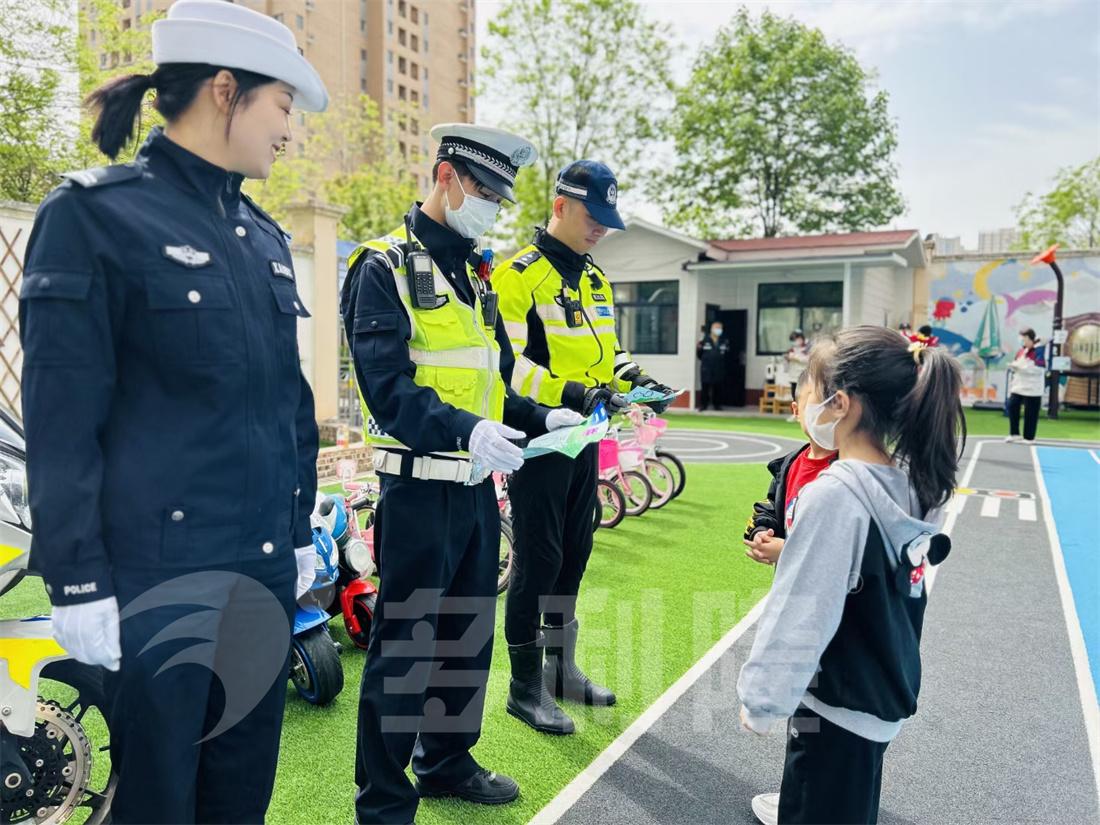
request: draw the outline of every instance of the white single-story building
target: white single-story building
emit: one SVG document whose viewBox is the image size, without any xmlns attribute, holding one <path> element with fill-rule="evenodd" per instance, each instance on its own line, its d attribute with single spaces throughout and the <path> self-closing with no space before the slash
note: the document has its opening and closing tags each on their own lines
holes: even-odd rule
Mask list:
<svg viewBox="0 0 1100 825">
<path fill-rule="evenodd" d="M 679 399 L 676 406 L 695 406 L 695 393 L 699 388 L 696 346 L 714 319 L 721 319 L 731 346 L 722 403 L 734 406 L 754 405 L 762 393 L 767 365 L 787 352 L 790 332 L 801 328 L 808 339 L 856 324 L 896 325 L 923 321 L 927 300 L 918 285 L 930 255 L 916 230 L 883 231 L 833 235 L 702 241 L 636 218 L 629 218 L 626 231 L 610 233 L 594 251 L 594 258 L 613 284 L 619 339 L 646 371 L 664 383 L 692 391 Z"/>
</svg>

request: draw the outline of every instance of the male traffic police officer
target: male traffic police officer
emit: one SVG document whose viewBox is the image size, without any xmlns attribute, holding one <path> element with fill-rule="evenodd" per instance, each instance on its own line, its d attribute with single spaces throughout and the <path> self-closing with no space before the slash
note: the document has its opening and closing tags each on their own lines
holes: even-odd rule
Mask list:
<svg viewBox="0 0 1100 825">
<path fill-rule="evenodd" d="M 286 27 L 264 14 L 223 2 L 180 0 L 151 29 L 156 74 L 117 77 L 97 99 L 101 108 L 93 138 L 112 157 L 132 132 L 142 99 L 152 87 L 168 125 L 153 130 L 133 163 L 74 173 L 42 203 L 29 243 L 19 312 L 25 359 L 22 385 L 35 565 L 43 574 L 53 604 L 54 636 L 77 661 L 110 668 L 111 762 L 119 778 L 110 811 L 115 822 L 262 822 L 274 784 L 296 593 L 310 585 L 314 558 L 309 518 L 316 485 L 317 432 L 312 394 L 299 366 L 296 329 L 301 308 L 285 233 L 239 191 L 244 176 L 265 178 L 274 160 L 273 144 L 290 139 L 289 108 L 323 111 L 329 96 Z"/>
<path fill-rule="evenodd" d="M 492 647 L 501 522 L 489 471 L 510 472 L 522 466 L 522 451 L 509 441 L 580 421 L 578 415 L 543 409 L 507 388 L 513 359 L 488 281 L 490 261 L 474 253 L 476 239 L 492 227 L 502 198 L 514 201 L 512 188 L 518 168 L 535 161 L 536 151 L 528 141 L 506 131 L 453 123 L 431 129 L 440 146 L 430 198 L 410 211 L 403 228 L 354 252 L 342 302 L 364 408 L 365 432 L 382 485 L 374 534 L 382 587 L 361 688 L 356 765 L 358 823 L 411 822 L 420 796 L 453 795 L 492 805 L 515 800 L 519 790 L 514 780 L 481 768 L 469 753 L 479 736 Z M 416 789 L 404 774 L 411 757 Z"/>
<path fill-rule="evenodd" d="M 615 329 L 611 284 L 587 254 L 610 228 L 625 229 L 617 211 L 617 181 L 608 167 L 601 163 L 580 159 L 562 170 L 556 183 L 552 217 L 546 230 L 537 230 L 533 244 L 496 269 L 493 282 L 517 362 L 511 384 L 521 393 L 547 406 L 568 408 L 587 415 L 602 401 L 613 413 L 626 406 L 622 394 L 639 385 L 666 393 L 670 390 L 645 374 L 619 344 Z M 613 705 L 615 694 L 588 679 L 574 662 L 578 630 L 575 608 L 581 580 L 592 548 L 592 520 L 596 501 L 597 445 L 591 445 L 574 460 L 558 454 L 547 454 L 529 461 L 509 482 L 515 540 L 513 566 L 507 595 L 505 628 L 512 670 L 507 711 L 541 732 L 571 734 L 575 728 L 548 693 L 594 705 Z M 543 645 L 548 655 L 544 670 L 541 663 Z M 546 616 L 542 637 L 539 632 L 541 617 Z"/>
</svg>

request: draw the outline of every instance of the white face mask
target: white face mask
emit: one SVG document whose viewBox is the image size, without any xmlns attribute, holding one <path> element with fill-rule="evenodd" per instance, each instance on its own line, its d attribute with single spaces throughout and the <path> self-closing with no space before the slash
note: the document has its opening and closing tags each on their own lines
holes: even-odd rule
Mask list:
<svg viewBox="0 0 1100 825">
<path fill-rule="evenodd" d="M 723 331 L 723 327 L 712 327 L 711 332 L 714 337 L 721 337 Z"/>
<path fill-rule="evenodd" d="M 806 405 L 802 415 L 804 424 L 808 435 L 819 447 L 830 452 L 836 450 L 835 431 L 841 419 L 839 418 L 823 424 L 819 420 L 824 409 L 836 398 L 835 394 L 822 402 Z"/>
<path fill-rule="evenodd" d="M 500 208 L 499 204 L 468 194 L 456 176 L 459 187 L 464 195 L 463 202 L 457 210 L 450 208 L 449 197 L 445 197 L 445 218 L 449 227 L 457 233 L 468 239 L 475 240 L 487 233 L 494 225 Z"/>
</svg>

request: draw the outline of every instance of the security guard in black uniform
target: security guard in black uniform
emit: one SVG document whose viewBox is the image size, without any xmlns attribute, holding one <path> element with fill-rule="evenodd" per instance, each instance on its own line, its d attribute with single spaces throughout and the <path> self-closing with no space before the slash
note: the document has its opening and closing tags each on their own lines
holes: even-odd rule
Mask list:
<svg viewBox="0 0 1100 825">
<path fill-rule="evenodd" d="M 453 796 L 484 804 L 507 803 L 519 794 L 514 780 L 482 768 L 469 753 L 479 737 L 492 650 L 500 544 L 500 517 L 490 471 L 511 472 L 522 466 L 522 451 L 511 441 L 580 421 L 579 416 L 554 414 L 507 389 L 513 357 L 488 284 L 492 253 L 475 253 L 475 241 L 492 227 L 502 199 L 514 200 L 512 185 L 519 167 L 536 160 L 532 144 L 508 132 L 461 123 L 434 127 L 431 136 L 440 143 L 433 190 L 425 203 L 412 207 L 402 228 L 354 252 L 343 302 L 365 414 L 365 433 L 382 486 L 376 511 L 375 546 L 381 580 L 380 597 L 361 688 L 356 765 L 357 823 L 411 823 L 420 797 Z M 404 774 L 411 759 L 415 788 Z"/>
<path fill-rule="evenodd" d="M 299 367 L 297 319 L 308 316 L 297 292 L 286 234 L 239 190 L 244 177 L 267 178 L 279 145 L 290 139 L 290 107 L 321 111 L 329 99 L 318 75 L 297 51 L 291 31 L 270 17 L 222 1 L 179 0 L 153 28 L 154 74 L 118 77 L 90 97 L 100 110 L 93 138 L 113 158 L 131 136 L 143 97 L 152 88 L 168 126 L 153 130 L 133 163 L 74 173 L 42 203 L 29 241 L 19 310 L 24 353 L 23 402 L 35 560 L 52 601 L 55 639 L 78 660 L 110 669 L 112 758 L 119 779 L 111 811 L 114 823 L 262 822 L 274 786 L 295 599 L 312 582 L 314 558 L 309 518 L 315 495 L 318 439 L 312 393 Z"/>
</svg>

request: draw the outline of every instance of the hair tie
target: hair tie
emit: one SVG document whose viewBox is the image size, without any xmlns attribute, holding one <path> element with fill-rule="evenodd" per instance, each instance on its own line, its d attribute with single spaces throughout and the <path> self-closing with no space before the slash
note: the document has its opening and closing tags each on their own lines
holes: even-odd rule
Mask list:
<svg viewBox="0 0 1100 825">
<path fill-rule="evenodd" d="M 912 353 L 913 359 L 915 363 L 918 367 L 921 366 L 921 354 L 927 347 L 926 343 L 919 341 L 913 341 L 908 348 L 909 352 Z"/>
<path fill-rule="evenodd" d="M 142 87 L 146 90 L 155 89 L 157 84 L 156 72 L 136 76 L 140 79 Z"/>
</svg>

